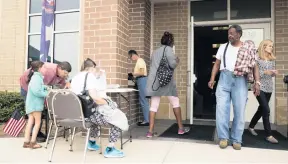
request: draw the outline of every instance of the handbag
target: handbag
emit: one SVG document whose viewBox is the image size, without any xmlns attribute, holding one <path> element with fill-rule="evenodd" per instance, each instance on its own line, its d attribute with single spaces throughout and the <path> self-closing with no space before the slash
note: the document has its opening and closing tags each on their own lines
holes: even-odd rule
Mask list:
<svg viewBox="0 0 288 164">
<path fill-rule="evenodd" d="M 81 95 L 78 95 L 79 98 L 81 102 L 82 106 L 83 113 L 85 118 L 88 118 L 95 113 L 97 105 L 94 101 L 89 94 L 89 91 L 87 90 L 86 89 L 87 78 L 89 73 L 88 72 L 85 76 L 83 91 L 82 90 Z"/>
<path fill-rule="evenodd" d="M 163 54 L 158 68 L 156 74 L 156 76 L 152 85 L 152 89 L 153 91 L 157 91 L 160 87 L 163 87 L 169 84 L 172 79 L 173 75 L 174 69 L 170 67 L 169 63 L 165 54 L 165 50 L 167 46 L 166 45 L 163 51 Z M 155 83 L 156 79 L 158 79 L 159 83 L 159 85 L 157 89 L 154 89 L 153 87 Z"/>
<path fill-rule="evenodd" d="M 112 101 L 110 97 L 105 98 L 106 101 L 108 103 L 104 105 L 99 105 L 97 108 L 97 112 L 103 116 L 107 122 L 119 128 L 123 131 L 127 131 L 129 128 L 128 120 L 125 114 L 119 109 L 117 104 L 113 101 Z"/>
</svg>

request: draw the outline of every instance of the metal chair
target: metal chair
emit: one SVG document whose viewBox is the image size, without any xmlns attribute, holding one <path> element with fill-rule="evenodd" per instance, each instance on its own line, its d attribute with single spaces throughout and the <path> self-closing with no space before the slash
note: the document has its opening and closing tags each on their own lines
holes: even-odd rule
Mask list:
<svg viewBox="0 0 288 164">
<path fill-rule="evenodd" d="M 71 136 L 70 150 L 72 150 L 73 140 L 74 142 L 75 130 L 77 128 L 83 128 L 87 130 L 87 134 L 85 144 L 83 160 L 83 164 L 85 162 L 87 149 L 88 145 L 88 142 L 90 134 L 90 130 L 91 124 L 88 122 L 86 122 L 83 114 L 81 102 L 78 97 L 77 95 L 76 95 L 72 92 L 68 90 L 59 90 L 53 95 L 52 100 L 52 113 L 54 125 L 56 126 L 56 131 L 54 135 L 54 141 L 53 139 L 52 149 L 49 158 L 49 162 L 53 161 L 52 160 L 53 155 L 59 127 L 69 127 L 73 128 L 73 133 Z"/>
<path fill-rule="evenodd" d="M 52 111 L 52 100 L 53 96 L 57 93 L 58 90 L 50 90 L 46 98 L 47 106 L 48 119 L 50 120 L 49 126 L 48 133 L 45 145 L 46 150 L 47 148 L 47 147 L 49 143 L 51 132 L 54 124 L 53 120 Z M 64 126 L 64 138 L 66 137 L 66 141 L 68 141 L 68 137 L 65 136 L 66 132 L 65 134 L 66 130 Z M 72 130 L 70 129 L 69 129 L 70 131 Z M 71 134 L 71 132 L 68 133 Z"/>
</svg>

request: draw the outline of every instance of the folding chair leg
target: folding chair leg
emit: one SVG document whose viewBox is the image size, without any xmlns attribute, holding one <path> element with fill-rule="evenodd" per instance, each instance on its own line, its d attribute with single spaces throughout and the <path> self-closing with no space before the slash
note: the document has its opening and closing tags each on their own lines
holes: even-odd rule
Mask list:
<svg viewBox="0 0 288 164">
<path fill-rule="evenodd" d="M 84 154 L 82 163 L 85 163 L 87 150 L 88 148 L 88 143 L 90 136 L 90 128 L 88 128 L 87 131 L 86 141 L 84 150 Z"/>
<path fill-rule="evenodd" d="M 56 141 L 58 133 L 58 128 L 56 125 L 56 132 L 55 133 L 53 142 L 51 152 L 49 158 L 49 160 L 47 161 L 51 162 L 52 160 L 53 155 Z"/>
<path fill-rule="evenodd" d="M 102 142 L 101 133 L 102 135 L 101 131 L 101 127 L 99 125 L 99 141 L 100 149 L 99 154 L 100 154 L 104 153 L 101 151 L 103 151 L 102 146 Z"/>
<path fill-rule="evenodd" d="M 75 135 L 76 127 L 74 127 L 73 130 L 71 137 L 70 146 L 70 150 L 68 151 L 73 151 L 73 149 L 72 148 Z"/>
<path fill-rule="evenodd" d="M 46 141 L 45 146 L 46 150 L 49 143 L 50 134 L 52 129 L 53 122 L 50 122 L 49 129 Z"/>
<path fill-rule="evenodd" d="M 64 130 L 64 138 L 66 138 L 66 142 L 68 142 L 68 139 L 70 134 L 70 130 L 71 130 L 69 126 L 65 131 L 65 127 Z M 68 135 L 66 135 L 66 131 L 68 130 Z"/>
</svg>

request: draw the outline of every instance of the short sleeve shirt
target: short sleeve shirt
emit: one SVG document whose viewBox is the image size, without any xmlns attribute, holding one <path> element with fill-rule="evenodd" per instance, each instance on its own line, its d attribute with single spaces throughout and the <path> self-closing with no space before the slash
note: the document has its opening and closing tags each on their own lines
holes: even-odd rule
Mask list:
<svg viewBox="0 0 288 164">
<path fill-rule="evenodd" d="M 84 86 L 85 77 L 88 72 L 81 72 L 79 73 L 73 77 L 73 78 L 71 82 L 71 88 L 72 92 L 74 92 L 76 94 L 81 94 L 83 90 Z M 87 78 L 86 89 L 84 90 L 90 90 L 94 89 L 98 90 L 98 86 L 100 85 L 97 85 L 98 83 L 97 79 L 95 75 L 91 73 L 89 73 Z"/>
<path fill-rule="evenodd" d="M 232 72 L 234 71 L 235 65 L 237 58 L 238 52 L 240 47 L 236 47 L 232 46 L 229 42 L 229 45 L 228 45 L 225 58 L 226 58 L 226 69 Z M 224 68 L 224 56 L 223 58 L 225 48 L 227 44 L 228 43 L 221 45 L 218 50 L 216 56 L 217 59 L 221 61 L 220 70 L 223 70 Z"/>
<path fill-rule="evenodd" d="M 145 61 L 141 58 L 138 58 L 138 59 L 134 68 L 134 73 L 140 73 L 141 71 L 139 70 L 143 69 L 144 71 L 144 76 L 147 76 L 147 70 Z"/>
</svg>

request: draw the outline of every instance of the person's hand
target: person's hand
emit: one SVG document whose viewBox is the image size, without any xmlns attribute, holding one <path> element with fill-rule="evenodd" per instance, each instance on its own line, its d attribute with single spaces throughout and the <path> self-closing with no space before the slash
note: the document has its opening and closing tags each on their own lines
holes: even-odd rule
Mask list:
<svg viewBox="0 0 288 164">
<path fill-rule="evenodd" d="M 255 83 L 254 86 L 253 91 L 255 96 L 259 96 L 260 94 L 260 84 L 259 83 Z"/>
<path fill-rule="evenodd" d="M 278 70 L 270 70 L 272 71 L 274 75 L 278 75 L 278 73 L 279 75 Z"/>
<path fill-rule="evenodd" d="M 267 70 L 263 72 L 267 75 L 268 75 L 272 76 L 274 73 L 272 70 Z"/>
<path fill-rule="evenodd" d="M 64 87 L 64 89 L 69 89 L 71 84 L 70 82 L 67 82 Z"/>
<path fill-rule="evenodd" d="M 211 89 L 215 88 L 214 87 L 215 81 L 213 80 L 212 82 L 211 79 L 208 83 L 208 87 Z"/>
<path fill-rule="evenodd" d="M 180 60 L 178 56 L 177 55 L 176 60 L 177 64 L 179 64 Z"/>
</svg>

